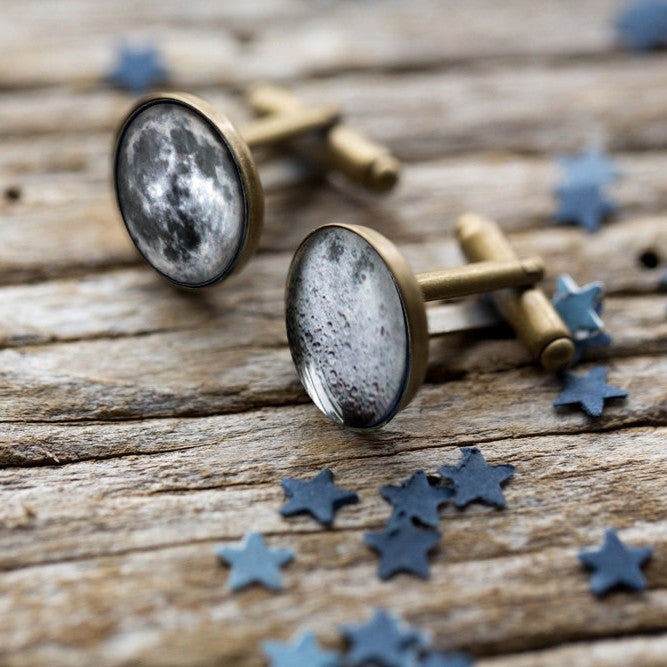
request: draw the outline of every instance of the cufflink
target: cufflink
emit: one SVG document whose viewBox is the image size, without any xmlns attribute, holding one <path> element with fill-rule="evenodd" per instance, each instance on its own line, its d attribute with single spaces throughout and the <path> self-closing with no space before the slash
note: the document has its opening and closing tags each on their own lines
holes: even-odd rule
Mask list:
<svg viewBox="0 0 667 667">
<path fill-rule="evenodd" d="M 114 163 L 114 185 L 119 210 L 132 241 L 149 264 L 165 278 L 183 287 L 201 287 L 221 280 L 242 267 L 252 254 L 259 240 L 263 223 L 264 194 L 250 149 L 291 142 L 329 168 L 338 170 L 365 187 L 379 191 L 390 190 L 398 180 L 399 165 L 388 149 L 345 126 L 337 109 L 324 106 L 308 106 L 285 90 L 272 86 L 258 86 L 249 92 L 248 101 L 260 118 L 247 127 L 238 131 L 226 116 L 195 96 L 177 93 L 151 95 L 140 100 L 123 122 L 116 139 Z M 295 141 L 301 137 L 305 146 Z"/>
<path fill-rule="evenodd" d="M 545 271 L 539 258 L 518 259 L 500 228 L 493 222 L 469 213 L 459 220 L 456 233 L 464 254 L 472 263 L 456 268 L 414 274 L 397 248 L 377 231 L 361 226 L 338 224 L 322 226 L 306 237 L 295 253 L 288 274 L 286 293 L 286 324 L 291 355 L 304 388 L 318 408 L 332 420 L 351 429 L 366 430 L 383 426 L 408 404 L 423 381 L 427 367 L 429 335 L 425 302 L 491 292 L 499 312 L 510 324 L 538 362 L 548 371 L 560 371 L 571 364 L 575 347 L 570 332 L 542 291 L 535 287 Z"/>
</svg>

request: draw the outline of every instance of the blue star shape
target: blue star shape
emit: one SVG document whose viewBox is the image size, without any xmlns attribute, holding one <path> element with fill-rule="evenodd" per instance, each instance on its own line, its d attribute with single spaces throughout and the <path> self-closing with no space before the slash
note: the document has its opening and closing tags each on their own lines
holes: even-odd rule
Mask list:
<svg viewBox="0 0 667 667">
<path fill-rule="evenodd" d="M 604 330 L 584 338 L 575 338 L 574 340 L 575 348 L 574 363 L 578 363 L 581 359 L 589 347 L 598 347 L 609 346 L 613 344 L 613 340 Z"/>
<path fill-rule="evenodd" d="M 604 325 L 599 313 L 604 285 L 598 281 L 579 287 L 568 274 L 562 274 L 557 278 L 556 289 L 552 302 L 556 310 L 575 337 L 585 336 L 601 331 Z"/>
<path fill-rule="evenodd" d="M 598 231 L 604 219 L 616 211 L 617 207 L 615 203 L 605 197 L 600 186 L 587 184 L 564 185 L 557 188 L 555 192 L 559 204 L 554 216 L 554 222 L 559 223 L 575 223 L 591 234 Z"/>
<path fill-rule="evenodd" d="M 645 52 L 667 46 L 667 3 L 663 0 L 641 0 L 632 4 L 619 15 L 616 21 L 616 26 L 621 42 L 635 52 Z"/>
<path fill-rule="evenodd" d="M 646 589 L 647 583 L 640 567 L 652 556 L 652 549 L 647 547 L 628 547 L 623 544 L 614 529 L 608 529 L 605 534 L 604 544 L 598 551 L 582 551 L 579 555 L 580 560 L 588 567 L 595 570 L 589 581 L 591 590 L 597 595 L 601 596 L 618 587 L 625 587 L 633 591 L 642 591 Z"/>
<path fill-rule="evenodd" d="M 282 589 L 280 569 L 294 559 L 294 555 L 291 550 L 283 549 L 269 549 L 260 533 L 247 533 L 241 548 L 237 548 L 222 546 L 216 548 L 215 553 L 220 560 L 231 566 L 229 585 L 233 591 L 237 591 L 255 583 L 263 585 L 272 590 L 278 591 Z"/>
<path fill-rule="evenodd" d="M 557 159 L 564 172 L 564 177 L 561 185 L 565 187 L 602 186 L 612 182 L 618 178 L 620 174 L 616 166 L 599 150 L 590 149 L 579 154 L 561 157 Z"/>
<path fill-rule="evenodd" d="M 429 565 L 427 555 L 439 542 L 441 536 L 438 531 L 420 528 L 414 525 L 411 521 L 405 519 L 399 522 L 388 525 L 384 530 L 374 533 L 365 533 L 364 542 L 372 549 L 380 554 L 378 573 L 381 579 L 386 580 L 401 572 L 415 575 L 424 579 L 428 579 L 429 571 Z"/>
<path fill-rule="evenodd" d="M 262 643 L 263 651 L 270 661 L 270 667 L 340 667 L 342 664 L 340 655 L 334 652 L 321 650 L 315 637 L 311 632 L 301 634 L 292 644 L 273 641 L 266 641 Z"/>
<path fill-rule="evenodd" d="M 384 610 L 376 610 L 372 619 L 364 624 L 356 626 L 344 626 L 341 632 L 351 646 L 347 656 L 350 667 L 363 666 L 370 664 L 383 667 L 412 667 L 414 663 L 415 653 L 421 648 L 426 646 L 428 642 L 422 634 L 415 630 L 406 626 L 395 617 Z"/>
<path fill-rule="evenodd" d="M 336 511 L 345 505 L 358 503 L 359 499 L 356 493 L 335 486 L 333 482 L 334 476 L 330 469 L 322 469 L 312 480 L 305 481 L 287 477 L 280 482 L 289 500 L 280 510 L 281 514 L 286 517 L 305 513 L 309 514 L 321 524 L 327 526 L 332 524 Z"/>
<path fill-rule="evenodd" d="M 438 508 L 447 502 L 453 495 L 452 489 L 444 487 L 438 487 L 431 485 L 423 471 L 417 471 L 410 478 L 399 486 L 387 485 L 380 489 L 380 495 L 394 507 L 394 514 L 390 523 L 405 518 L 418 521 L 427 526 L 437 528 L 439 521 Z"/>
<path fill-rule="evenodd" d="M 418 667 L 473 667 L 474 663 L 474 659 L 468 654 L 461 652 L 449 652 L 445 653 L 437 652 L 431 652 L 422 657 Z"/>
<path fill-rule="evenodd" d="M 667 271 L 664 271 L 661 276 L 659 280 L 659 288 L 663 290 L 667 289 Z"/>
<path fill-rule="evenodd" d="M 129 92 L 139 94 L 145 92 L 157 84 L 166 82 L 169 77 L 168 71 L 162 62 L 159 53 L 155 48 L 150 46 L 143 47 L 130 47 L 126 45 L 122 45 L 117 55 L 117 61 L 107 76 L 108 80 L 115 85 Z"/>
<path fill-rule="evenodd" d="M 501 486 L 514 475 L 515 467 L 509 464 L 489 466 L 479 448 L 462 447 L 461 451 L 463 455 L 461 462 L 456 466 L 443 466 L 439 468 L 440 475 L 453 482 L 455 491 L 454 502 L 457 507 L 462 508 L 475 500 L 499 508 L 505 507 L 505 499 Z"/>
<path fill-rule="evenodd" d="M 603 412 L 605 399 L 624 398 L 628 396 L 627 392 L 607 384 L 607 368 L 598 365 L 586 374 L 582 376 L 567 372 L 562 375 L 565 383 L 564 389 L 553 403 L 554 407 L 574 405 L 579 405 L 588 416 L 599 417 Z"/>
</svg>

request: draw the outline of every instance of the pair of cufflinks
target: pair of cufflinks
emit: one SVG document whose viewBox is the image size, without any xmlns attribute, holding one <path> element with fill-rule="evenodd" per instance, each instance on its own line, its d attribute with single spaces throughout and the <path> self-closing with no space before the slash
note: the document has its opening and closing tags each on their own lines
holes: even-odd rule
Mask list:
<svg viewBox="0 0 667 667">
<path fill-rule="evenodd" d="M 367 227 L 330 223 L 310 233 L 296 251 L 287 276 L 286 321 L 290 349 L 301 382 L 318 408 L 334 421 L 352 429 L 365 430 L 383 426 L 411 400 L 425 377 L 428 355 L 427 302 L 490 292 L 498 312 L 513 328 L 536 360 L 548 371 L 561 371 L 572 363 L 575 351 L 571 333 L 537 285 L 545 270 L 539 258 L 519 259 L 496 223 L 469 213 L 458 220 L 457 238 L 470 265 L 415 275 L 397 248 L 380 233 Z M 279 144 L 297 148 L 369 189 L 382 192 L 392 189 L 399 177 L 399 163 L 389 150 L 343 124 L 337 108 L 306 105 L 287 91 L 272 85 L 253 88 L 247 98 L 260 119 L 239 132 L 226 117 L 198 98 L 184 94 L 157 94 L 141 100 L 127 116 L 117 136 L 113 177 L 118 206 L 130 237 L 147 262 L 166 279 L 180 286 L 194 288 L 214 284 L 242 268 L 256 248 L 263 224 L 264 196 L 251 149 Z M 473 322 L 471 315 L 456 327 L 461 330 Z"/>
</svg>

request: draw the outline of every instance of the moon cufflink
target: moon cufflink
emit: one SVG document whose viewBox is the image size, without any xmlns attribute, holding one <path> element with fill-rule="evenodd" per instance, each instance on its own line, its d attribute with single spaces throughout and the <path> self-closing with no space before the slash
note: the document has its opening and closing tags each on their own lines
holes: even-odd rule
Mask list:
<svg viewBox="0 0 667 667">
<path fill-rule="evenodd" d="M 243 266 L 256 248 L 263 224 L 264 195 L 251 149 L 310 137 L 308 150 L 328 167 L 341 171 L 353 180 L 375 191 L 388 191 L 398 182 L 399 164 L 388 150 L 341 124 L 338 109 L 322 106 L 308 106 L 285 90 L 274 86 L 256 86 L 248 95 L 249 103 L 260 117 L 245 129 L 237 130 L 227 117 L 199 98 L 186 94 L 156 94 L 141 99 L 125 119 L 117 135 L 114 159 L 114 185 L 119 210 L 132 241 L 149 264 L 169 281 L 184 287 L 200 287 L 217 282 Z"/>
<path fill-rule="evenodd" d="M 518 259 L 497 224 L 470 213 L 458 220 L 457 235 L 464 253 L 473 263 L 457 268 L 414 274 L 396 247 L 380 233 L 365 227 L 341 224 L 324 225 L 308 235 L 297 249 L 288 274 L 286 294 L 286 320 L 289 346 L 300 380 L 317 407 L 332 420 L 347 427 L 361 431 L 383 426 L 408 404 L 423 381 L 427 365 L 429 335 L 425 302 L 493 291 L 498 309 L 543 367 L 554 372 L 571 364 L 575 348 L 569 331 L 543 293 L 534 286 L 545 273 L 540 258 Z"/>
</svg>

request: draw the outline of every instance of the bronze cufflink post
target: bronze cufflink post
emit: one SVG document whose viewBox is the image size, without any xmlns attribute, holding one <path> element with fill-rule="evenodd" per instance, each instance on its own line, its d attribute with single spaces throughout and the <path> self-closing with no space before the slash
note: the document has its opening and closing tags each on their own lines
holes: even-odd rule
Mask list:
<svg viewBox="0 0 667 667">
<path fill-rule="evenodd" d="M 414 274 L 397 248 L 376 230 L 352 225 L 334 224 L 319 228 L 306 237 L 296 252 L 289 271 L 286 292 L 286 320 L 289 345 L 302 384 L 320 410 L 336 422 L 357 430 L 377 428 L 385 424 L 410 401 L 423 381 L 428 361 L 428 332 L 426 302 L 488 292 L 501 296 L 510 303 L 518 302 L 507 319 L 539 361 L 550 370 L 568 365 L 574 350 L 571 336 L 547 299 L 523 298 L 543 276 L 544 269 L 540 258 L 517 259 L 514 255 L 476 262 L 457 268 Z M 483 245 L 478 238 L 488 236 L 491 246 L 509 245 L 497 225 L 469 214 L 459 221 L 457 233 L 471 248 Z M 558 353 L 549 352 L 554 345 Z"/>
<path fill-rule="evenodd" d="M 387 149 L 344 126 L 338 109 L 323 105 L 307 105 L 284 89 L 275 86 L 261 85 L 252 89 L 247 98 L 260 117 L 239 131 L 226 116 L 196 96 L 180 93 L 158 93 L 141 99 L 129 113 L 118 132 L 114 157 L 114 186 L 120 212 L 129 234 L 138 250 L 153 268 L 170 281 L 183 287 L 200 287 L 217 282 L 242 267 L 252 254 L 260 238 L 264 214 L 264 195 L 251 149 L 304 140 L 310 158 L 317 157 L 329 168 L 337 169 L 354 181 L 376 191 L 389 191 L 398 181 L 399 163 Z"/>
<path fill-rule="evenodd" d="M 310 115 L 313 121 L 319 112 L 323 120 L 330 121 L 319 126 L 325 133 L 324 141 L 317 141 L 315 147 L 316 153 L 329 167 L 339 170 L 352 180 L 365 187 L 381 192 L 390 190 L 398 181 L 401 165 L 386 147 L 373 141 L 361 133 L 340 122 L 340 114 L 334 109 L 319 108 L 306 105 L 297 97 L 283 87 L 261 84 L 251 88 L 247 95 L 248 102 L 261 119 L 241 132 L 251 146 L 253 141 L 267 143 L 274 142 L 279 133 L 261 132 L 262 122 L 266 122 L 268 129 L 273 121 L 278 125 L 281 119 L 293 119 L 296 123 L 301 117 L 306 125 Z M 297 137 L 296 132 L 288 138 Z"/>
<path fill-rule="evenodd" d="M 535 359 L 548 371 L 556 372 L 561 371 L 571 365 L 575 352 L 574 344 L 571 333 L 542 290 L 533 286 L 522 290 L 508 290 L 494 291 L 492 297 L 497 308 L 505 320 L 507 320 Z M 480 262 L 492 260 L 517 261 L 516 254 L 497 223 L 475 214 L 466 214 L 459 219 L 456 229 L 457 238 L 467 259 L 472 262 Z"/>
</svg>

